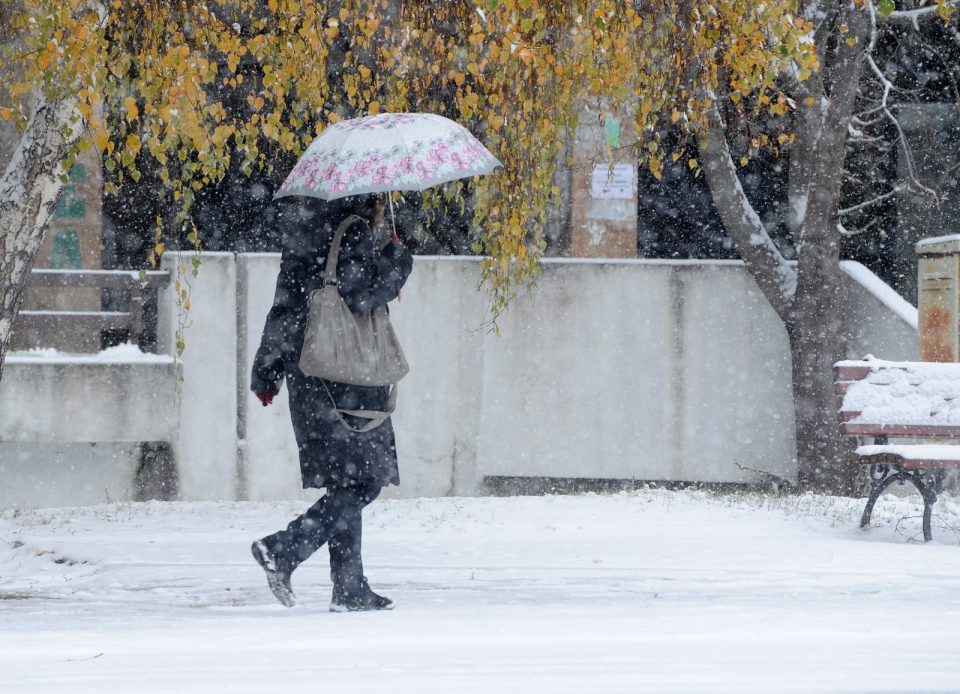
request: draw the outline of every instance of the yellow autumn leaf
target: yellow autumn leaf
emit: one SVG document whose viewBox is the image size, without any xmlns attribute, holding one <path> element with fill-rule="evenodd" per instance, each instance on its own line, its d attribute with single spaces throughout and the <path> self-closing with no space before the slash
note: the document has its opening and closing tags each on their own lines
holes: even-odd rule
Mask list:
<svg viewBox="0 0 960 694">
<path fill-rule="evenodd" d="M 94 140 L 97 148 L 101 153 L 107 150 L 110 139 L 109 133 L 103 128 L 95 130 Z"/>
<path fill-rule="evenodd" d="M 129 122 L 137 119 L 139 115 L 139 110 L 135 98 L 131 96 L 127 96 L 124 100 L 124 106 L 126 113 L 126 117 Z"/>
<path fill-rule="evenodd" d="M 127 138 L 125 145 L 124 145 L 127 149 L 133 156 L 137 156 L 140 152 L 141 143 L 139 138 L 136 133 L 131 133 Z"/>
</svg>

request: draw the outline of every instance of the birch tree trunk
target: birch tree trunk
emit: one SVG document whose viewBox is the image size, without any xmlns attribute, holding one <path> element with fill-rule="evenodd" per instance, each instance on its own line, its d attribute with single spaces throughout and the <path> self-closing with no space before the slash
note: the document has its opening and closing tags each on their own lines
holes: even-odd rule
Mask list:
<svg viewBox="0 0 960 694">
<path fill-rule="evenodd" d="M 75 99 L 69 98 L 51 102 L 39 96 L 15 153 L 0 181 L 0 380 L 3 373 L 3 366 L 12 336 L 13 325 L 22 301 L 24 286 L 42 242 L 45 228 L 53 214 L 64 186 L 62 162 L 80 135 L 82 124 L 75 119 Z"/>
<path fill-rule="evenodd" d="M 789 223 L 797 243 L 799 262 L 795 271 L 780 254 L 740 186 L 727 140 L 727 128 L 718 109 L 714 107 L 699 148 L 705 175 L 723 224 L 758 286 L 786 326 L 791 350 L 799 485 L 804 488 L 844 493 L 850 491 L 846 444 L 840 436 L 836 417 L 832 365 L 842 357 L 846 340 L 843 319 L 838 213 L 847 135 L 859 83 L 864 46 L 869 29 L 868 14 L 851 8 L 837 18 L 849 29 L 843 40 L 832 40 L 827 36 L 820 36 L 822 71 L 808 83 L 794 85 L 800 92 L 798 101 L 812 98 L 813 106 L 801 106 L 797 111 L 796 142 L 791 151 L 788 191 L 790 208 Z"/>
</svg>

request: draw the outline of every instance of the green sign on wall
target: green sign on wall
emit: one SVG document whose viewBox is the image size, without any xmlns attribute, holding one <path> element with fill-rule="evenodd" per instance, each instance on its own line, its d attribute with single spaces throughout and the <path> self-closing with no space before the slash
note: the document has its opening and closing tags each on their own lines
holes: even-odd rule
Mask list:
<svg viewBox="0 0 960 694">
<path fill-rule="evenodd" d="M 76 183 L 86 180 L 86 170 L 83 164 L 77 163 L 71 169 L 69 175 L 70 182 L 65 186 L 55 211 L 55 217 L 60 218 L 83 218 L 86 214 L 86 200 L 77 194 Z"/>
<path fill-rule="evenodd" d="M 54 237 L 50 267 L 53 269 L 80 269 L 82 265 L 79 237 L 78 233 L 74 230 L 58 231 Z"/>
</svg>

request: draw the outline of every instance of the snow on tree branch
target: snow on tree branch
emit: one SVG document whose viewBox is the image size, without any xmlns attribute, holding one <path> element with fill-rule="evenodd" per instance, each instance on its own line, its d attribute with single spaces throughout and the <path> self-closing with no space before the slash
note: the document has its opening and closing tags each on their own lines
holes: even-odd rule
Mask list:
<svg viewBox="0 0 960 694">
<path fill-rule="evenodd" d="M 948 19 L 957 6 L 957 0 L 938 0 L 935 4 L 906 10 L 898 10 L 884 11 L 884 7 L 891 8 L 895 5 L 892 0 L 882 0 L 875 4 L 870 1 L 869 6 L 873 15 L 878 15 L 887 21 L 903 25 L 911 25 L 916 31 L 920 31 L 920 23 L 926 20 L 937 18 L 944 20 Z"/>
<path fill-rule="evenodd" d="M 903 150 L 908 173 L 908 178 L 913 188 L 931 197 L 939 203 L 939 196 L 937 192 L 922 183 L 918 176 L 912 152 L 907 141 L 898 118 L 892 112 L 889 105 L 889 95 L 896 88 L 879 67 L 872 55 L 868 52 L 864 54 L 867 63 L 884 88 L 879 106 L 896 130 Z"/>
</svg>

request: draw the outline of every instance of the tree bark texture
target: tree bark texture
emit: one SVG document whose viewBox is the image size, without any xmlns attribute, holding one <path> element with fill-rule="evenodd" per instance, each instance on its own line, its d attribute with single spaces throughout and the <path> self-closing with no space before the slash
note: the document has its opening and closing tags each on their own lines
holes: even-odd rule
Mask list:
<svg viewBox="0 0 960 694">
<path fill-rule="evenodd" d="M 840 235 L 837 224 L 847 134 L 859 83 L 864 46 L 869 29 L 867 13 L 851 6 L 838 13 L 837 24 L 844 22 L 850 31 L 840 40 L 822 39 L 821 72 L 807 83 L 797 84 L 802 100 L 813 97 L 813 106 L 799 106 L 796 116 L 796 141 L 790 153 L 788 192 L 790 208 L 788 222 L 797 242 L 799 262 L 795 271 L 776 248 L 742 190 L 728 146 L 726 129 L 719 110 L 714 108 L 700 147 L 705 176 L 725 227 L 759 288 L 786 325 L 791 350 L 799 483 L 802 488 L 845 493 L 852 489 L 847 456 L 848 446 L 838 432 L 832 365 L 843 356 L 845 342 L 840 261 Z"/>
<path fill-rule="evenodd" d="M 839 434 L 833 383 L 833 364 L 844 355 L 846 336 L 843 320 L 843 302 L 838 213 L 849 124 L 857 94 L 869 26 L 866 11 L 848 9 L 844 18 L 850 34 L 821 50 L 822 78 L 828 84 L 821 89 L 820 103 L 810 108 L 821 110 L 818 133 L 811 132 L 818 123 L 807 121 L 804 139 L 792 154 L 801 162 L 800 169 L 809 175 L 804 201 L 805 211 L 799 237 L 798 285 L 787 324 L 791 344 L 797 433 L 798 479 L 802 487 L 846 494 L 853 490 L 846 442 Z"/>
<path fill-rule="evenodd" d="M 75 99 L 69 98 L 51 102 L 39 97 L 17 148 L 0 182 L 0 380 L 3 373 L 3 366 L 12 336 L 13 325 L 22 301 L 24 286 L 42 242 L 44 231 L 53 214 L 64 186 L 62 162 L 80 135 L 81 123 L 71 120 L 75 115 Z"/>
</svg>

